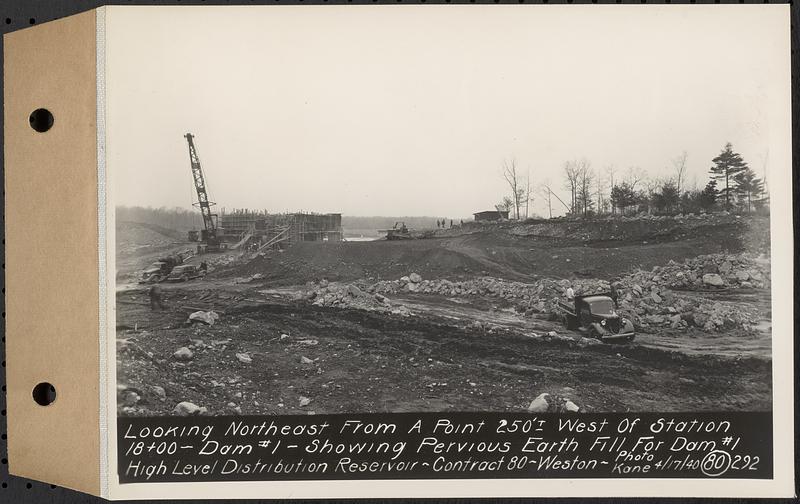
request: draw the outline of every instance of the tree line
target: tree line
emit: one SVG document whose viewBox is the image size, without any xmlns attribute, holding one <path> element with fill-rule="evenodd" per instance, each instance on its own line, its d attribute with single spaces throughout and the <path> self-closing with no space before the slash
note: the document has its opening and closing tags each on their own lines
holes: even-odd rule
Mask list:
<svg viewBox="0 0 800 504">
<path fill-rule="evenodd" d="M 688 155 L 685 151 L 673 160 L 669 176 L 651 177 L 641 168 L 631 167 L 623 175 L 612 165 L 596 171 L 587 159 L 571 160 L 564 163 L 562 173 L 562 189 L 568 192 L 568 197 L 562 199 L 548 181 L 541 183 L 535 192 L 531 190 L 530 176 L 520 177 L 515 163 L 503 162 L 503 174 L 512 196 L 505 196 L 497 208 L 508 211 L 511 218 L 527 218 L 529 205 L 533 203 L 536 191 L 545 200 L 550 218 L 562 208 L 569 216 L 586 217 L 597 215 L 628 215 L 644 212 L 649 214 L 672 215 L 680 213 L 697 213 L 724 210 L 743 213 L 766 212 L 769 206 L 769 198 L 765 183 L 733 148 L 732 143 L 727 143 L 719 155 L 712 159 L 707 183 L 701 188 L 687 184 L 686 177 Z"/>
</svg>

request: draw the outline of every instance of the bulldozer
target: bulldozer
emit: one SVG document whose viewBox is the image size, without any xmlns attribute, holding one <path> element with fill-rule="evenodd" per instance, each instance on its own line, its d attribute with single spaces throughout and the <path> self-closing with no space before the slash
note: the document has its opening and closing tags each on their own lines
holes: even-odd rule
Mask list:
<svg viewBox="0 0 800 504">
<path fill-rule="evenodd" d="M 411 234 L 405 223 L 406 222 L 399 221 L 394 224 L 393 228 L 384 230 L 379 230 L 379 232 L 386 233 L 386 240 L 404 240 L 411 239 Z"/>
</svg>

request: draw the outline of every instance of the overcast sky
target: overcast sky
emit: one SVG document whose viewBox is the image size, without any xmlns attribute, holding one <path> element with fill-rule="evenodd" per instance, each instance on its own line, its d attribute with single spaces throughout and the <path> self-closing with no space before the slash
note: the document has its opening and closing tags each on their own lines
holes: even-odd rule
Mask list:
<svg viewBox="0 0 800 504">
<path fill-rule="evenodd" d="M 561 190 L 563 165 L 568 159 L 587 158 L 597 170 L 613 164 L 620 175 L 634 165 L 657 177 L 671 174 L 671 160 L 685 150 L 688 154 L 689 180 L 704 186 L 711 161 L 729 140 L 761 176 L 767 155 L 769 170 L 790 170 L 788 132 L 790 128 L 788 6 L 766 5 L 648 6 L 429 6 L 111 7 L 107 16 L 107 152 L 116 204 L 190 208 L 194 197 L 185 132 L 193 132 L 212 198 L 222 208 L 245 207 L 277 211 L 339 212 L 348 215 L 423 215 L 459 217 L 490 208 L 509 192 L 501 175 L 502 162 L 513 158 L 536 186 L 547 181 Z M 535 212 L 546 214 L 543 198 L 538 199 Z"/>
</svg>

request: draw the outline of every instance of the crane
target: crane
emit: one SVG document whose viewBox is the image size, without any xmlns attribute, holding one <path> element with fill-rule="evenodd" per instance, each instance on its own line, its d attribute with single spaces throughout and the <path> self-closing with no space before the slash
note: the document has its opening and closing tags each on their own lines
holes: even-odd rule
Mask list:
<svg viewBox="0 0 800 504">
<path fill-rule="evenodd" d="M 209 201 L 204 177 L 197 150 L 194 144 L 194 135 L 188 133 L 184 135 L 188 143 L 191 169 L 198 200 L 194 205 L 200 209 L 203 220 L 204 229 L 200 234 L 200 241 L 205 243 L 205 251 L 219 251 L 224 248 L 223 244 L 217 235 L 217 226 L 216 222 L 217 214 L 211 212 L 211 207 L 216 203 Z M 192 239 L 192 232 L 190 232 L 190 239 Z"/>
</svg>

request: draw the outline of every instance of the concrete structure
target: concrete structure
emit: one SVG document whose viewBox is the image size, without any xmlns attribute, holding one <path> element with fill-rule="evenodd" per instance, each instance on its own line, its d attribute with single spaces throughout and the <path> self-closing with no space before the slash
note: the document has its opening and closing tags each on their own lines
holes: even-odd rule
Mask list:
<svg viewBox="0 0 800 504">
<path fill-rule="evenodd" d="M 485 211 L 474 213 L 474 218 L 476 222 L 487 221 L 494 221 L 499 220 L 508 219 L 509 215 L 509 211 L 505 210 L 493 210 L 489 211 Z"/>
<path fill-rule="evenodd" d="M 234 248 L 248 244 L 254 244 L 260 247 L 267 244 L 276 244 L 281 243 L 288 245 L 301 241 L 341 241 L 343 237 L 341 222 L 341 214 L 330 213 L 326 214 L 299 212 L 300 213 L 271 214 L 264 211 L 256 211 L 245 209 L 235 209 L 230 212 L 223 212 L 220 218 L 220 223 L 225 241 L 237 244 Z"/>
</svg>

